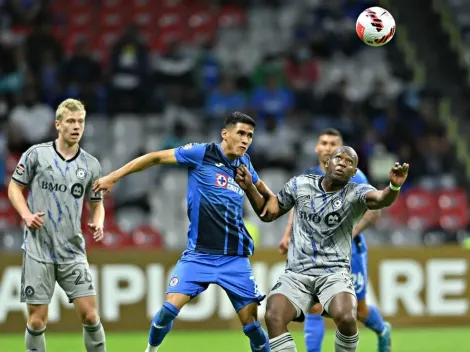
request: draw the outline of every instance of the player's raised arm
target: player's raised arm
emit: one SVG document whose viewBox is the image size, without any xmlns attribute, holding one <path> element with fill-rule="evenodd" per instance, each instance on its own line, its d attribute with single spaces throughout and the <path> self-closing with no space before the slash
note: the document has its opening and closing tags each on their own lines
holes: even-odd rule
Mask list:
<svg viewBox="0 0 470 352">
<path fill-rule="evenodd" d="M 271 222 L 288 212 L 294 205 L 295 201 L 290 190 L 289 182 L 284 188 L 277 197 L 270 197 L 267 199 L 261 195 L 257 187 L 252 183 L 251 172 L 243 165 L 237 168 L 236 182 L 244 189 L 253 208 L 263 222 Z M 268 200 L 270 208 L 266 207 Z"/>
<path fill-rule="evenodd" d="M 390 172 L 390 185 L 383 190 L 379 191 L 379 190 L 370 191 L 365 194 L 365 200 L 366 204 L 369 209 L 381 209 L 390 206 L 398 197 L 401 186 L 403 185 L 407 177 L 408 173 L 409 165 L 405 163 L 401 165 L 399 163 L 395 163 Z"/>
<path fill-rule="evenodd" d="M 191 143 L 179 148 L 153 152 L 146 154 L 131 161 L 119 169 L 112 172 L 108 175 L 96 181 L 93 186 L 93 191 L 96 193 L 101 191 L 105 192 L 109 192 L 120 179 L 130 174 L 142 171 L 154 165 L 175 165 L 177 164 L 191 166 L 196 166 L 200 164 L 204 155 L 205 145 L 195 144 Z"/>
</svg>

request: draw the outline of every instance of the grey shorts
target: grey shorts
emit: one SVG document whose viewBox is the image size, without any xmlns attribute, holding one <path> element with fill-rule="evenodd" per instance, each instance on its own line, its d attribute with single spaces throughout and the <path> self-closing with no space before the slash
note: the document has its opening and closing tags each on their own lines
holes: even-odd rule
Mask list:
<svg viewBox="0 0 470 352">
<path fill-rule="evenodd" d="M 21 281 L 21 301 L 30 304 L 49 304 L 53 295 L 56 283 L 64 290 L 70 302 L 79 297 L 92 296 L 96 296 L 93 280 L 87 262 L 83 262 L 68 264 L 56 264 L 39 262 L 24 253 Z"/>
<path fill-rule="evenodd" d="M 308 276 L 288 271 L 280 276 L 276 284 L 268 295 L 268 300 L 271 295 L 281 294 L 287 297 L 297 310 L 297 316 L 295 321 L 303 321 L 306 315 L 314 304 L 319 303 L 323 306 L 324 312 L 328 312 L 329 304 L 334 296 L 342 292 L 346 292 L 356 297 L 354 287 L 349 273 L 345 271 L 336 273 L 313 276 Z"/>
</svg>

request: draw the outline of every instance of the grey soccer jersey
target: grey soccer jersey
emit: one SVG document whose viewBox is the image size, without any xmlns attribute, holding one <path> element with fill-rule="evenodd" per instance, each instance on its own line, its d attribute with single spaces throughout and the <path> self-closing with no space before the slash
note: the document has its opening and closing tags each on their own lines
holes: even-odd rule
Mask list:
<svg viewBox="0 0 470 352">
<path fill-rule="evenodd" d="M 23 154 L 11 179 L 18 184 L 29 187 L 29 193 L 27 203 L 31 213 L 45 212 L 43 226 L 37 230 L 31 230 L 25 227 L 23 249 L 32 258 L 42 262 L 60 264 L 66 264 L 86 261 L 85 244 L 81 229 L 81 216 L 84 199 L 91 201 L 102 201 L 102 193 L 96 194 L 92 191 L 92 183 L 101 176 L 101 167 L 98 160 L 80 148 L 77 153 L 72 159 L 66 160 L 60 155 L 55 146 L 55 142 L 51 142 L 33 146 Z"/>
<path fill-rule="evenodd" d="M 287 270 L 307 275 L 314 275 L 350 270 L 351 243 L 353 227 L 367 209 L 365 199 L 366 193 L 376 189 L 372 186 L 365 184 L 348 183 L 343 189 L 335 192 L 325 192 L 320 184 L 324 176 L 315 175 L 302 175 L 291 179 L 278 194 L 278 198 L 280 205 L 283 209 L 288 210 L 294 207 L 295 212 L 291 240 L 288 253 Z"/>
</svg>

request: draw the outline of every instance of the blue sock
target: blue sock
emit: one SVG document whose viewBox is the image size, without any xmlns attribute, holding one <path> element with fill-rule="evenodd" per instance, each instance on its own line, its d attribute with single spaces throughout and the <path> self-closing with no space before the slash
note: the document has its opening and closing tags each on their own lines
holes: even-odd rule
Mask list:
<svg viewBox="0 0 470 352">
<path fill-rule="evenodd" d="M 325 329 L 323 318 L 319 315 L 313 314 L 307 314 L 305 323 L 304 328 L 304 333 L 307 352 L 321 352 L 322 341 L 324 337 Z"/>
<path fill-rule="evenodd" d="M 162 342 L 164 338 L 170 330 L 173 324 L 173 320 L 178 316 L 179 310 L 169 302 L 164 302 L 162 307 L 155 315 L 150 328 L 149 337 L 148 341 L 151 346 L 159 346 Z"/>
<path fill-rule="evenodd" d="M 380 312 L 379 312 L 378 308 L 372 305 L 369 305 L 369 314 L 364 322 L 365 326 L 374 331 L 378 334 L 382 333 L 384 329 L 384 322 Z"/>
<path fill-rule="evenodd" d="M 247 325 L 243 327 L 243 331 L 250 340 L 251 351 L 264 352 L 269 352 L 271 351 L 269 343 L 269 339 L 265 331 L 262 329 L 260 320 Z"/>
</svg>

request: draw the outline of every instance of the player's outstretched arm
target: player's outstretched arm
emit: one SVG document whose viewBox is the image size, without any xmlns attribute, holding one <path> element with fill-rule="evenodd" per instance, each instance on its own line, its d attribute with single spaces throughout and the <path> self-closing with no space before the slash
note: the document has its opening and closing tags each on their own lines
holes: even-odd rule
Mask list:
<svg viewBox="0 0 470 352">
<path fill-rule="evenodd" d="M 43 212 L 39 212 L 32 214 L 28 206 L 25 198 L 23 194 L 24 187 L 11 180 L 8 189 L 8 196 L 10 201 L 15 209 L 24 221 L 27 226 L 32 229 L 38 229 L 42 226 L 44 222 L 42 218 L 45 214 Z"/>
<path fill-rule="evenodd" d="M 175 154 L 175 149 L 168 149 L 149 153 L 139 157 L 131 161 L 119 169 L 112 172 L 108 175 L 97 180 L 93 185 L 93 192 L 97 193 L 101 191 L 105 192 L 109 192 L 116 183 L 122 178 L 130 174 L 142 171 L 154 165 L 160 164 L 173 165 L 178 164 Z"/>
<path fill-rule="evenodd" d="M 378 190 L 368 192 L 365 196 L 366 204 L 369 209 L 381 209 L 390 206 L 398 197 L 401 186 L 403 185 L 407 177 L 408 173 L 409 165 L 405 163 L 403 164 L 396 163 L 393 167 L 390 172 L 390 185 L 383 190 L 380 191 Z"/>
<path fill-rule="evenodd" d="M 245 192 L 254 210 L 263 222 L 271 222 L 287 213 L 293 206 L 293 204 L 286 207 L 282 207 L 277 196 L 274 196 L 271 192 L 269 195 L 269 199 L 267 199 L 260 194 L 257 187 L 253 183 L 251 174 L 244 164 L 237 168 L 235 180 Z"/>
</svg>

